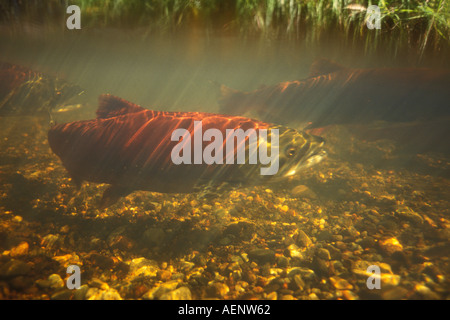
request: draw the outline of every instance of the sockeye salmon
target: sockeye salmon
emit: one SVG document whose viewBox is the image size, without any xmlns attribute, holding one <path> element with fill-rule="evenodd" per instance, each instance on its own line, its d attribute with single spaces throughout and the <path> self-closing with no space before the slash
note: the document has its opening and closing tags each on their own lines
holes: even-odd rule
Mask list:
<svg viewBox="0 0 450 320">
<path fill-rule="evenodd" d="M 54 108 L 61 105 L 74 96 L 83 92 L 79 86 L 71 84 L 64 80 L 37 72 L 24 67 L 4 62 L 0 62 L 0 116 L 11 115 L 37 115 L 41 114 L 46 115 Z"/>
<path fill-rule="evenodd" d="M 61 160 L 71 177 L 78 186 L 84 181 L 110 184 L 103 195 L 100 206 L 106 207 L 116 202 L 119 198 L 137 190 L 142 190 L 166 193 L 189 193 L 199 191 L 206 187 L 219 185 L 224 183 L 239 186 L 252 186 L 278 180 L 298 173 L 304 168 L 314 164 L 321 160 L 325 154 L 322 148 L 324 142 L 322 138 L 288 128 L 242 117 L 198 112 L 170 112 L 149 110 L 111 95 L 100 95 L 96 119 L 55 125 L 48 131 L 48 139 L 51 149 Z M 247 161 L 243 164 L 209 164 L 203 163 L 195 164 L 194 143 L 191 147 L 193 162 L 177 164 L 173 162 L 172 154 L 179 141 L 172 141 L 172 136 L 176 129 L 184 129 L 196 140 L 195 124 L 201 122 L 203 130 L 214 129 L 223 134 L 222 149 L 225 149 L 228 140 L 227 129 L 257 130 L 266 129 L 272 133 L 265 141 L 259 140 L 259 148 L 263 144 L 273 155 L 272 142 L 274 129 L 278 129 L 279 142 L 276 151 L 279 168 L 275 175 L 260 175 L 261 164 L 251 164 Z M 203 150 L 214 141 L 207 142 L 205 138 L 201 142 Z M 248 136 L 243 143 L 248 148 Z M 224 152 L 223 159 L 228 156 Z"/>
<path fill-rule="evenodd" d="M 302 122 L 309 123 L 309 128 L 316 128 L 334 124 L 367 123 L 375 121 L 404 122 L 416 120 L 428 120 L 450 116 L 450 70 L 438 70 L 415 68 L 395 68 L 355 69 L 347 68 L 326 60 L 319 60 L 312 65 L 309 77 L 303 80 L 286 82 L 271 86 L 267 86 L 251 92 L 243 92 L 222 86 L 219 101 L 219 112 L 223 114 L 240 115 L 250 115 L 263 121 L 269 121 L 285 125 Z"/>
</svg>

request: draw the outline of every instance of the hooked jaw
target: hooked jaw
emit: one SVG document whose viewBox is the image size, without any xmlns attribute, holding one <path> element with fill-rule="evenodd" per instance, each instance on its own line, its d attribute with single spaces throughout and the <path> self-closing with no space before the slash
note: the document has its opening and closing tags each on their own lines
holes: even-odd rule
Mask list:
<svg viewBox="0 0 450 320">
<path fill-rule="evenodd" d="M 300 161 L 297 165 L 286 173 L 283 177 L 289 177 L 294 175 L 301 171 L 314 165 L 320 162 L 327 155 L 326 151 L 322 149 L 325 141 L 322 137 L 314 136 L 314 141 L 311 142 L 311 146 L 309 151 L 303 159 L 305 160 Z"/>
</svg>

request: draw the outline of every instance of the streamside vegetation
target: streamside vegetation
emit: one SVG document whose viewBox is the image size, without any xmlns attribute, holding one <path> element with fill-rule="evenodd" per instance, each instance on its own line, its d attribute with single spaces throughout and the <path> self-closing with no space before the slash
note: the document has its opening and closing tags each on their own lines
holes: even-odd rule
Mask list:
<svg viewBox="0 0 450 320">
<path fill-rule="evenodd" d="M 171 33 L 186 30 L 190 28 L 202 29 L 209 33 L 231 33 L 246 37 L 285 38 L 316 43 L 331 37 L 340 39 L 349 45 L 356 43 L 365 46 L 366 51 L 382 46 L 394 49 L 405 47 L 414 47 L 423 52 L 427 50 L 439 50 L 450 45 L 450 0 L 428 0 L 424 1 L 408 0 L 277 0 L 231 0 L 227 1 L 213 0 L 68 0 L 29 1 L 0 0 L 0 17 L 3 22 L 25 21 L 37 23 L 42 22 L 47 24 L 51 21 L 57 22 L 65 19 L 65 8 L 72 3 L 81 7 L 84 27 L 141 27 L 152 33 Z M 367 9 L 371 5 L 377 5 L 380 10 L 381 30 L 370 30 L 365 26 L 368 19 Z"/>
</svg>

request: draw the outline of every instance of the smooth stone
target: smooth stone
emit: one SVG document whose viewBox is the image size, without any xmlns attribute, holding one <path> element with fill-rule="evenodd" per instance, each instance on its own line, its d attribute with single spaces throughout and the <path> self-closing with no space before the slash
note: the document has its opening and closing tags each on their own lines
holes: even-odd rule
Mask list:
<svg viewBox="0 0 450 320">
<path fill-rule="evenodd" d="M 384 291 L 381 295 L 384 300 L 399 300 L 408 298 L 405 296 L 407 295 L 409 291 L 407 289 L 400 287 L 394 287 L 394 288 Z"/>
<path fill-rule="evenodd" d="M 310 239 L 306 233 L 302 230 L 298 230 L 297 239 L 297 243 L 298 245 L 303 247 L 307 247 L 313 244 L 312 240 Z"/>
<path fill-rule="evenodd" d="M 166 293 L 161 296 L 160 299 L 161 300 L 192 300 L 192 295 L 190 289 L 187 287 L 181 287 L 177 289 Z"/>
<path fill-rule="evenodd" d="M 16 260 L 14 259 L 9 261 L 1 266 L 0 267 L 0 278 L 10 278 L 22 275 L 26 275 L 30 272 L 31 268 L 28 264 L 20 260 Z"/>
<path fill-rule="evenodd" d="M 159 246 L 165 242 L 166 236 L 165 231 L 160 228 L 149 228 L 144 232 L 142 236 L 142 240 L 147 246 L 151 247 L 155 246 Z"/>
<path fill-rule="evenodd" d="M 55 290 L 63 288 L 65 285 L 64 281 L 63 280 L 60 275 L 56 274 L 53 274 L 48 277 L 49 287 L 51 289 Z"/>
<path fill-rule="evenodd" d="M 255 260 L 262 264 L 267 263 L 271 263 L 275 262 L 275 252 L 269 249 L 256 249 L 249 252 L 248 255 L 251 260 Z"/>
<path fill-rule="evenodd" d="M 329 251 L 328 250 L 323 248 L 319 248 L 316 253 L 318 257 L 322 259 L 327 261 L 331 260 L 331 256 Z"/>
<path fill-rule="evenodd" d="M 89 288 L 88 285 L 83 285 L 78 289 L 74 290 L 74 299 L 77 300 L 84 300 L 86 298 L 86 294 Z"/>
<path fill-rule="evenodd" d="M 27 254 L 29 249 L 29 246 L 27 242 L 23 241 L 18 245 L 10 250 L 10 255 L 11 257 L 15 257 Z"/>
<path fill-rule="evenodd" d="M 57 292 L 51 295 L 50 299 L 53 300 L 69 300 L 71 299 L 73 294 L 72 290 L 65 289 Z"/>
</svg>

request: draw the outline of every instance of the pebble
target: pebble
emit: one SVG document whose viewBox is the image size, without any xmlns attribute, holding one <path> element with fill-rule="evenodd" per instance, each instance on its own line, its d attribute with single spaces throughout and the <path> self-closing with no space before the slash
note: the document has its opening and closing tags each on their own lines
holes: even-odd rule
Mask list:
<svg viewBox="0 0 450 320">
<path fill-rule="evenodd" d="M 158 270 L 157 273 L 157 278 L 162 281 L 167 281 L 171 279 L 172 273 L 170 271 L 166 270 Z"/>
<path fill-rule="evenodd" d="M 66 290 L 61 290 L 52 294 L 50 298 L 52 300 L 70 300 L 72 297 L 74 293 L 72 290 L 64 289 Z"/>
<path fill-rule="evenodd" d="M 438 294 L 434 292 L 428 287 L 424 285 L 420 284 L 416 284 L 416 285 L 414 289 L 423 299 L 430 300 L 439 300 L 440 298 Z"/>
<path fill-rule="evenodd" d="M 106 241 L 108 246 L 114 249 L 117 249 L 125 251 L 131 250 L 134 246 L 134 243 L 125 235 L 126 233 L 126 228 L 125 226 L 121 226 L 110 233 Z"/>
<path fill-rule="evenodd" d="M 311 300 L 319 300 L 319 297 L 315 294 L 317 293 L 312 293 L 308 295 L 308 299 Z"/>
<path fill-rule="evenodd" d="M 51 249 L 54 248 L 59 245 L 62 241 L 61 237 L 58 235 L 50 234 L 48 234 L 42 238 L 41 242 L 41 246 L 43 246 L 47 249 Z"/>
<path fill-rule="evenodd" d="M 114 261 L 111 257 L 105 256 L 97 253 L 93 253 L 89 256 L 89 260 L 95 265 L 102 269 L 111 269 L 114 265 Z"/>
<path fill-rule="evenodd" d="M 331 276 L 332 274 L 327 261 L 316 256 L 313 257 L 312 264 L 311 264 L 313 269 L 318 275 L 325 276 Z"/>
<path fill-rule="evenodd" d="M 137 258 L 132 260 L 129 264 L 130 268 L 129 273 L 134 277 L 141 276 L 156 277 L 157 273 L 159 269 L 158 267 L 158 263 L 156 261 L 147 259 L 143 257 L 139 258 Z"/>
<path fill-rule="evenodd" d="M 10 255 L 11 257 L 15 257 L 27 254 L 29 249 L 29 246 L 27 242 L 23 241 L 18 245 L 10 250 Z"/>
<path fill-rule="evenodd" d="M 180 268 L 184 273 L 185 271 L 185 273 L 190 271 L 191 270 L 195 267 L 195 263 L 188 261 L 182 261 Z"/>
<path fill-rule="evenodd" d="M 347 280 L 335 276 L 329 278 L 330 281 L 335 288 L 339 290 L 351 290 L 353 289 L 353 285 L 349 284 Z"/>
<path fill-rule="evenodd" d="M 98 288 L 102 290 L 107 290 L 109 289 L 109 285 L 105 282 L 104 282 L 99 279 L 95 278 L 93 278 L 89 283 L 89 287 L 94 288 Z"/>
<path fill-rule="evenodd" d="M 316 193 L 310 189 L 310 188 L 305 185 L 298 185 L 291 190 L 291 194 L 295 197 L 304 197 L 314 199 L 318 198 L 317 197 Z"/>
<path fill-rule="evenodd" d="M 11 287 L 12 288 L 19 291 L 26 289 L 33 285 L 33 281 L 31 278 L 24 276 L 18 276 L 13 278 L 8 282 Z"/>
<path fill-rule="evenodd" d="M 31 266 L 26 263 L 20 260 L 14 259 L 13 259 L 9 261 L 0 266 L 0 278 L 11 278 L 22 275 L 27 275 L 31 270 Z"/>
<path fill-rule="evenodd" d="M 86 294 L 89 288 L 88 285 L 81 285 L 79 289 L 74 290 L 74 300 L 84 300 L 86 298 Z"/>
<path fill-rule="evenodd" d="M 225 284 L 220 282 L 213 282 L 208 285 L 210 288 L 210 294 L 215 297 L 218 297 L 223 299 L 229 292 L 230 291 L 229 287 Z"/>
<path fill-rule="evenodd" d="M 313 243 L 311 239 L 308 236 L 303 230 L 298 230 L 297 235 L 297 245 L 301 246 L 302 247 L 308 247 L 312 245 Z"/>
<path fill-rule="evenodd" d="M 350 290 L 342 290 L 341 292 L 343 297 L 347 300 L 355 300 L 359 299 L 358 295 L 352 291 Z"/>
<path fill-rule="evenodd" d="M 398 300 L 407 298 L 408 290 L 402 287 L 394 287 L 394 288 L 387 290 L 383 290 L 381 297 L 385 300 Z"/>
<path fill-rule="evenodd" d="M 176 289 L 179 283 L 177 280 L 172 280 L 167 282 L 163 283 L 159 286 L 152 288 L 142 296 L 142 299 L 149 300 L 161 299 L 160 298 L 161 296 Z"/>
<path fill-rule="evenodd" d="M 379 241 L 379 243 L 378 243 L 381 250 L 389 256 L 390 256 L 395 252 L 404 250 L 403 249 L 403 247 L 399 241 L 394 237 Z"/>
<path fill-rule="evenodd" d="M 82 265 L 82 263 L 78 255 L 74 253 L 72 254 L 68 254 L 60 256 L 56 256 L 52 258 L 54 260 L 58 262 L 65 268 L 66 268 L 70 265 Z"/>
<path fill-rule="evenodd" d="M 248 256 L 251 260 L 255 260 L 261 264 L 267 263 L 271 263 L 275 262 L 275 252 L 269 249 L 255 249 L 249 252 L 248 251 Z"/>
<path fill-rule="evenodd" d="M 166 293 L 161 296 L 160 295 L 160 300 L 192 300 L 192 295 L 190 289 L 184 286 L 179 288 L 172 291 Z"/>
<path fill-rule="evenodd" d="M 323 248 L 319 248 L 316 253 L 319 258 L 327 261 L 331 260 L 331 256 L 329 251 L 328 250 Z"/>
<path fill-rule="evenodd" d="M 97 288 L 92 288 L 90 287 L 87 291 L 85 297 L 88 300 L 122 300 L 122 299 L 119 293 L 115 289 L 111 288 L 105 290 Z"/>
<path fill-rule="evenodd" d="M 164 230 L 160 228 L 149 228 L 143 233 L 142 238 L 142 242 L 149 247 L 157 247 L 161 246 L 164 242 L 166 238 L 166 235 Z"/>
<path fill-rule="evenodd" d="M 299 274 L 296 274 L 294 277 L 294 281 L 297 286 L 299 290 L 303 290 L 305 287 L 305 283 L 302 278 Z"/>
<path fill-rule="evenodd" d="M 172 281 L 165 282 L 161 284 L 159 288 L 166 291 L 172 291 L 176 289 L 179 283 L 177 280 L 170 280 Z"/>
<path fill-rule="evenodd" d="M 374 238 L 370 236 L 367 236 L 362 239 L 357 241 L 358 244 L 363 248 L 371 248 L 375 247 L 376 243 Z"/>
<path fill-rule="evenodd" d="M 303 255 L 300 248 L 296 245 L 294 244 L 292 244 L 287 247 L 290 257 L 292 258 L 300 260 L 303 260 Z"/>
<path fill-rule="evenodd" d="M 289 265 L 289 258 L 282 256 L 278 256 L 276 260 L 277 260 L 277 266 L 281 268 L 287 268 Z"/>
<path fill-rule="evenodd" d="M 53 274 L 48 277 L 49 288 L 53 290 L 55 290 L 63 288 L 65 285 L 64 281 L 63 280 L 59 274 Z"/>
<path fill-rule="evenodd" d="M 323 241 L 328 242 L 333 240 L 333 235 L 330 231 L 326 230 L 322 230 L 317 236 L 317 240 L 319 241 Z"/>
<path fill-rule="evenodd" d="M 414 211 L 409 207 L 404 205 L 398 205 L 396 209 L 395 214 L 400 217 L 401 220 L 407 220 L 417 225 L 419 225 L 423 224 L 424 220 L 421 215 Z"/>
</svg>

